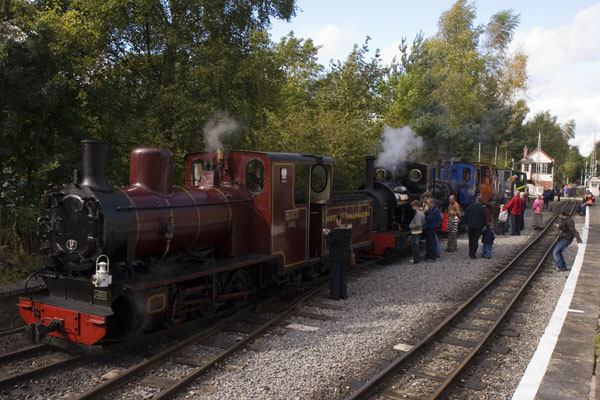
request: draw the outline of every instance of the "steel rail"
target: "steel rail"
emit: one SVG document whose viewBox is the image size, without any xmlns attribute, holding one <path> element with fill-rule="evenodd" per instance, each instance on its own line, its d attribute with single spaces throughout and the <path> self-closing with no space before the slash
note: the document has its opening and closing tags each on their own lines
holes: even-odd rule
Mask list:
<svg viewBox="0 0 600 400">
<path fill-rule="evenodd" d="M 130 382 L 138 375 L 166 361 L 171 357 L 180 353 L 189 347 L 223 330 L 233 323 L 243 318 L 252 307 L 256 307 L 257 303 L 253 303 L 224 320 L 162 351 L 150 358 L 124 371 L 112 379 L 75 397 L 79 400 L 95 399 L 108 394 Z M 217 363 L 245 346 L 251 339 L 245 338 L 209 361 L 206 365 L 198 368 L 192 373 L 159 394 L 159 398 L 168 398 L 174 395 L 184 388 L 202 373 Z M 305 301 L 323 288 L 327 283 L 322 283 L 303 294 L 288 305 L 282 312 L 266 323 L 262 325 L 251 335 L 254 339 L 264 333 L 272 326 L 291 314 L 297 306 Z M 272 297 L 260 301 L 264 303 L 270 301 Z"/>
<path fill-rule="evenodd" d="M 43 366 L 30 370 L 24 372 L 16 375 L 13 375 L 0 379 L 0 388 L 5 388 L 15 383 L 29 379 L 47 372 L 73 364 L 79 361 L 84 357 L 81 356 L 72 356 L 62 360 L 58 360 L 47 364 Z"/>
<path fill-rule="evenodd" d="M 297 307 L 309 299 L 321 290 L 328 283 L 324 283 L 308 292 L 303 296 L 295 300 L 280 313 L 272 319 L 261 326 L 233 346 L 208 361 L 206 365 L 197 368 L 191 373 L 184 377 L 179 379 L 177 382 L 154 398 L 156 400 L 163 400 L 172 398 L 184 389 L 198 377 L 214 365 L 247 346 L 249 342 L 256 339 L 264 334 L 273 326 L 294 313 Z"/>
<path fill-rule="evenodd" d="M 0 355 L 0 362 L 4 362 L 12 360 L 18 358 L 25 358 L 30 355 L 35 353 L 48 347 L 46 344 L 39 344 L 27 347 L 12 352 L 6 353 Z"/>
<path fill-rule="evenodd" d="M 375 392 L 378 386 L 389 380 L 393 375 L 399 373 L 400 368 L 416 358 L 424 349 L 426 345 L 433 343 L 440 333 L 451 326 L 453 322 L 463 315 L 467 309 L 473 305 L 480 296 L 494 285 L 529 251 L 542 240 L 558 216 L 556 214 L 541 232 L 511 260 L 508 265 L 493 277 L 464 303 L 451 315 L 443 321 L 409 350 L 397 358 L 349 396 L 345 400 L 353 400 L 366 398 Z M 534 271 L 528 277 L 525 284 L 520 287 L 516 296 L 512 298 L 509 305 L 500 314 L 500 320 L 492 326 L 486 334 L 475 346 L 477 350 L 466 355 L 468 359 L 462 361 L 459 365 L 444 381 L 429 399 L 442 398 L 453 388 L 452 384 L 468 363 L 493 334 L 498 326 L 502 321 L 545 260 L 552 249 L 557 240 L 554 240 L 536 266 Z M 570 205 L 570 201 L 565 204 L 563 209 Z"/>
<path fill-rule="evenodd" d="M 2 337 L 14 334 L 21 333 L 25 331 L 25 327 L 20 327 L 16 328 L 7 330 L 0 331 L 0 337 Z"/>
</svg>

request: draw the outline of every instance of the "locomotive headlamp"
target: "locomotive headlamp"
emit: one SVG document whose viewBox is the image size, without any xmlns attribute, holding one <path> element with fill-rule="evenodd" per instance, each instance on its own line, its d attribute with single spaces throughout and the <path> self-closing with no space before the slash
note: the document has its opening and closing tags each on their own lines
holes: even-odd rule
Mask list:
<svg viewBox="0 0 600 400">
<path fill-rule="evenodd" d="M 395 197 L 398 203 L 400 202 L 409 200 L 409 195 L 407 194 L 403 194 L 395 193 Z"/>
<path fill-rule="evenodd" d="M 108 287 L 112 282 L 112 276 L 110 275 L 109 264 L 109 258 L 105 255 L 100 255 L 96 261 L 96 272 L 91 278 L 92 284 L 96 287 Z M 105 261 L 100 261 L 104 257 Z"/>
</svg>

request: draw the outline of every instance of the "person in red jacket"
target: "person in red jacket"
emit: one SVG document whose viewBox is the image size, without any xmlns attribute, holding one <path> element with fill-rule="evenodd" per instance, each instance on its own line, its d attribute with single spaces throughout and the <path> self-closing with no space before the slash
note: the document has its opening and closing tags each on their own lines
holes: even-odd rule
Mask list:
<svg viewBox="0 0 600 400">
<path fill-rule="evenodd" d="M 520 231 L 519 216 L 523 213 L 524 209 L 524 200 L 520 196 L 520 192 L 516 191 L 514 197 L 510 200 L 506 206 L 509 211 L 510 215 L 511 235 L 520 235 Z"/>
</svg>

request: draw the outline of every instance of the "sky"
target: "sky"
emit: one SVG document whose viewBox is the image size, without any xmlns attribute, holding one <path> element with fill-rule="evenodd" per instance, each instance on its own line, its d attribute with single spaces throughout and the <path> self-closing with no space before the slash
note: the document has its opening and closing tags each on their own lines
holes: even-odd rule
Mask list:
<svg viewBox="0 0 600 400">
<path fill-rule="evenodd" d="M 578 146 L 582 155 L 588 156 L 593 147 L 595 133 L 600 142 L 600 22 L 600 1 L 582 0 L 567 1 L 563 0 L 481 0 L 476 2 L 477 24 L 487 24 L 491 16 L 501 10 L 511 9 L 520 16 L 520 23 L 516 30 L 511 49 L 522 49 L 528 56 L 527 72 L 529 77 L 527 99 L 530 110 L 529 118 L 539 112 L 548 111 L 557 117 L 559 123 L 563 124 L 573 118 L 576 123 L 576 136 L 569 143 Z M 398 45 L 403 37 L 410 43 L 420 31 L 426 38 L 436 35 L 438 21 L 442 13 L 452 7 L 454 0 L 297 0 L 298 12 L 291 22 L 274 21 L 270 31 L 272 40 L 277 41 L 291 31 L 299 38 L 312 38 L 314 42 L 322 47 L 319 51 L 319 61 L 327 66 L 330 60 L 344 60 L 355 44 L 362 45 L 369 35 L 369 49 L 379 49 L 384 63 L 389 63 L 394 56 L 399 57 Z"/>
</svg>

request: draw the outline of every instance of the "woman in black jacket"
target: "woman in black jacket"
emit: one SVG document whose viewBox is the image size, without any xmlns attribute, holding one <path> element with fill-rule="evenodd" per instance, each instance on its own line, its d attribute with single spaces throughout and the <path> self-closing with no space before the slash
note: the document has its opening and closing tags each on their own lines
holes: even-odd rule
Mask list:
<svg viewBox="0 0 600 400">
<path fill-rule="evenodd" d="M 350 250 L 352 235 L 351 227 L 347 223 L 347 218 L 344 214 L 335 218 L 336 227 L 332 230 L 326 229 L 323 230 L 327 242 L 330 248 L 329 263 L 329 270 L 330 292 L 329 298 L 333 300 L 347 299 L 347 289 L 346 266 L 349 260 Z"/>
</svg>

